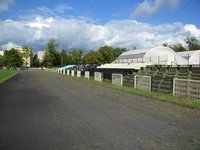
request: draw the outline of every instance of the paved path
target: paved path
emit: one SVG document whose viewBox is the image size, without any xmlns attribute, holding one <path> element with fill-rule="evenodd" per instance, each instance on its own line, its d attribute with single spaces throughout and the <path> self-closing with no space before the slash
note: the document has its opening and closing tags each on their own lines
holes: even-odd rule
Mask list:
<svg viewBox="0 0 200 150">
<path fill-rule="evenodd" d="M 22 71 L 22 73 L 0 86 L 0 149 L 3 150 L 138 150 L 163 150 L 161 149 L 178 150 L 190 149 L 197 150 L 200 148 L 200 111 L 187 109 L 182 107 L 125 93 L 110 89 L 88 84 L 84 82 L 71 79 L 56 74 L 43 71 Z"/>
</svg>

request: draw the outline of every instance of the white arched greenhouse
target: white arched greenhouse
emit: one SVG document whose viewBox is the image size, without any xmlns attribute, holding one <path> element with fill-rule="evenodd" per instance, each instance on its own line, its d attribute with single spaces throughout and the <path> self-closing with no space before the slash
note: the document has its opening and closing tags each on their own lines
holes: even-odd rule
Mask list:
<svg viewBox="0 0 200 150">
<path fill-rule="evenodd" d="M 177 54 L 182 57 L 186 59 L 187 59 L 189 65 L 200 65 L 200 50 L 196 50 L 192 51 L 178 52 Z"/>
<path fill-rule="evenodd" d="M 157 46 L 159 47 L 131 50 L 127 51 L 121 54 L 115 61 L 110 64 L 105 64 L 98 67 L 99 68 L 107 68 L 136 69 L 140 69 L 141 67 L 145 67 L 149 65 L 168 65 L 173 66 L 182 65 L 180 66 L 189 65 L 200 65 L 200 50 L 193 51 L 179 52 L 178 53 L 171 49 L 172 48 L 161 46 Z"/>
<path fill-rule="evenodd" d="M 176 52 L 171 49 L 167 47 L 161 46 L 159 46 L 159 47 L 143 49 L 131 50 L 123 53 L 112 63 L 149 63 L 152 65 L 175 65 L 173 64 L 179 65 L 183 65 L 187 64 L 188 61 L 184 58 L 178 55 L 177 54 Z"/>
</svg>

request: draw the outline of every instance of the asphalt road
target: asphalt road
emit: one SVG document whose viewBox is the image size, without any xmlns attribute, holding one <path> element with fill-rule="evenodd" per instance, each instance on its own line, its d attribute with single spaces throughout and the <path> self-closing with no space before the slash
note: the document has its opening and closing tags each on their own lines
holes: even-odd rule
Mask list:
<svg viewBox="0 0 200 150">
<path fill-rule="evenodd" d="M 30 71 L 23 71 L 18 75 L 5 83 L 0 85 L 0 150 L 160 150 L 164 149 L 171 150 L 200 150 L 200 111 L 188 109 L 171 104 L 145 98 L 110 89 L 105 88 L 72 79 L 53 73 L 42 71 L 28 70 Z"/>
</svg>

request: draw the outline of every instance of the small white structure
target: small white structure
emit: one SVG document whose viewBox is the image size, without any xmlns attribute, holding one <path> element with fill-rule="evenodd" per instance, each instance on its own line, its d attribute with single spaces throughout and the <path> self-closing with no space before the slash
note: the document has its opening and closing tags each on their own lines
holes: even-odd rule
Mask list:
<svg viewBox="0 0 200 150">
<path fill-rule="evenodd" d="M 77 73 L 77 77 L 81 77 L 81 71 L 78 70 Z"/>
<path fill-rule="evenodd" d="M 88 79 L 90 78 L 90 72 L 89 71 L 85 71 L 85 78 Z"/>
<path fill-rule="evenodd" d="M 46 51 L 38 51 L 37 54 L 37 56 L 40 62 L 42 62 L 45 52 Z"/>
<path fill-rule="evenodd" d="M 75 76 L 75 70 L 71 70 L 71 76 Z"/>
<path fill-rule="evenodd" d="M 120 74 L 113 73 L 112 76 L 112 84 L 120 86 L 124 85 L 123 84 L 123 76 L 124 75 Z"/>
<path fill-rule="evenodd" d="M 67 75 L 70 75 L 70 70 L 67 70 Z"/>
<path fill-rule="evenodd" d="M 95 72 L 94 75 L 94 80 L 99 82 L 103 82 L 103 73 L 99 72 Z"/>
</svg>

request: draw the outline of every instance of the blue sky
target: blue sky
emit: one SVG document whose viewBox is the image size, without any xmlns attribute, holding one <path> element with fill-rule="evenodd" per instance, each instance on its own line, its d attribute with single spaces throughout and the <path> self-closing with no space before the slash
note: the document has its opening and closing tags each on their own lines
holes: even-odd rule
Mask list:
<svg viewBox="0 0 200 150">
<path fill-rule="evenodd" d="M 44 49 L 47 42 L 51 39 L 55 39 L 59 41 L 61 49 L 82 48 L 87 50 L 92 49 L 96 49 L 103 45 L 110 45 L 116 47 L 123 47 L 130 49 L 133 47 L 151 47 L 160 45 L 164 42 L 172 43 L 177 42 L 184 43 L 184 38 L 187 36 L 195 36 L 200 40 L 200 15 L 198 15 L 200 7 L 200 0 L 83 0 L 36 0 L 32 1 L 22 0 L 0 0 L 0 24 L 2 28 L 0 30 L 0 45 L 1 49 L 6 49 L 15 46 L 22 46 L 26 44 L 34 47 L 35 51 Z"/>
</svg>

